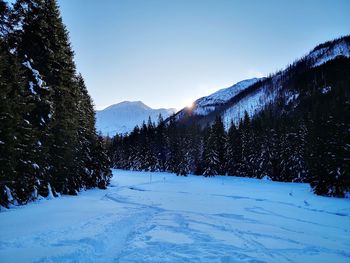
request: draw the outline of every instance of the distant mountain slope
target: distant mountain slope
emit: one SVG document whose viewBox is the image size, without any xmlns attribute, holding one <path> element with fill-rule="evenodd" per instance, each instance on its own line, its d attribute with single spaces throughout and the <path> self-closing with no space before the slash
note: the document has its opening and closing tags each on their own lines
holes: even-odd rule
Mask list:
<svg viewBox="0 0 350 263">
<path fill-rule="evenodd" d="M 283 97 L 288 103 L 296 99 L 298 95 L 285 89 L 286 82 L 296 74 L 321 65 L 338 57 L 343 57 L 350 58 L 350 36 L 346 36 L 332 41 L 326 42 L 316 47 L 308 54 L 283 70 L 267 78 L 255 79 L 246 80 L 238 83 L 227 89 L 220 90 L 212 95 L 198 99 L 191 108 L 185 108 L 179 111 L 176 115 L 177 120 L 184 123 L 190 123 L 197 122 L 204 125 L 213 121 L 216 115 L 220 115 L 224 120 L 226 127 L 232 120 L 237 124 L 244 116 L 245 111 L 251 116 L 261 111 L 268 104 L 274 102 L 277 98 Z"/>
<path fill-rule="evenodd" d="M 181 111 L 177 114 L 177 118 L 183 118 L 186 114 L 195 115 L 207 115 L 215 110 L 215 109 L 229 101 L 232 98 L 250 86 L 262 79 L 254 78 L 252 79 L 244 80 L 237 83 L 230 87 L 222 89 L 208 96 L 197 99 L 193 104 L 192 108 L 186 108 Z"/>
<path fill-rule="evenodd" d="M 125 133 L 129 132 L 137 125 L 141 125 L 145 121 L 147 122 L 148 118 L 151 117 L 152 121 L 157 121 L 159 114 L 161 114 L 165 119 L 175 112 L 175 109 L 153 109 L 143 103 L 144 102 L 138 101 L 133 102 L 125 101 L 120 103 L 112 105 L 102 110 L 96 112 L 96 121 L 97 131 L 101 132 L 104 135 L 114 136 L 117 133 Z"/>
</svg>

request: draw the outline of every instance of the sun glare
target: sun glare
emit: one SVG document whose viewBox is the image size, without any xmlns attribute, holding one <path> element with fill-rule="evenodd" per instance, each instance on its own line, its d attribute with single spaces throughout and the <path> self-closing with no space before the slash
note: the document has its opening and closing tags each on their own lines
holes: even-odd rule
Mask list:
<svg viewBox="0 0 350 263">
<path fill-rule="evenodd" d="M 194 104 L 193 100 L 189 101 L 186 101 L 184 104 L 187 109 L 192 109 Z"/>
</svg>

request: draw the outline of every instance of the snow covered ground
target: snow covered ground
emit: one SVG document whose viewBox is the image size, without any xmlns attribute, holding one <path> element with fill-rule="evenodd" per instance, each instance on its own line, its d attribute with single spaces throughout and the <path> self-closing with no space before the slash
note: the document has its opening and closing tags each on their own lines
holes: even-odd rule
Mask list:
<svg viewBox="0 0 350 263">
<path fill-rule="evenodd" d="M 186 178 L 164 173 L 150 173 L 115 170 L 111 185 L 107 190 L 91 190 L 83 192 L 77 197 L 65 196 L 51 200 L 43 200 L 21 207 L 13 208 L 0 213 L 0 262 L 191 262 L 350 262 L 350 200 L 322 197 L 311 194 L 308 184 L 281 183 L 236 177 L 217 177 L 209 178 L 190 176 Z"/>
</svg>

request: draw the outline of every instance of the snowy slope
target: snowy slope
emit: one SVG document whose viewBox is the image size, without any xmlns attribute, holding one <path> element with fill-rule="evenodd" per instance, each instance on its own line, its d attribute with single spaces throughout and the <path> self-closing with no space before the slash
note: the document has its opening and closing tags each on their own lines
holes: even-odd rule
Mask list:
<svg viewBox="0 0 350 263">
<path fill-rule="evenodd" d="M 212 95 L 198 99 L 192 108 L 185 108 L 177 113 L 177 119 L 180 120 L 191 118 L 191 116 L 200 116 L 208 122 L 213 121 L 213 116 L 209 115 L 214 112 L 223 117 L 226 127 L 228 127 L 232 119 L 237 124 L 244 115 L 245 110 L 251 117 L 260 111 L 268 104 L 274 101 L 283 89 L 283 83 L 282 78 L 286 79 L 289 73 L 290 68 L 288 66 L 286 69 L 272 75 L 271 79 L 251 79 L 240 82 L 227 89 L 220 90 Z M 350 36 L 345 37 L 324 43 L 318 46 L 297 62 L 306 62 L 307 67 L 312 68 L 323 64 L 340 56 L 350 58 Z M 251 86 L 260 80 L 259 86 L 251 91 L 247 92 Z M 298 94 L 291 94 L 292 98 L 286 100 L 289 102 L 293 99 L 297 98 Z"/>
<path fill-rule="evenodd" d="M 201 98 L 195 101 L 193 107 L 193 114 L 200 115 L 205 115 L 214 110 L 217 106 L 225 103 L 245 89 L 259 81 L 261 79 L 255 78 L 252 79 L 244 80 L 235 84 L 231 87 L 222 89 L 208 96 L 204 97 Z"/>
<path fill-rule="evenodd" d="M 275 99 L 276 95 L 274 92 L 270 93 L 267 86 L 262 86 L 257 92 L 249 94 L 241 99 L 222 113 L 223 120 L 226 128 L 229 128 L 232 120 L 237 126 L 239 122 L 244 116 L 245 112 L 247 112 L 249 116 L 252 116 L 259 112 L 267 103 L 271 102 Z"/>
<path fill-rule="evenodd" d="M 272 76 L 271 85 L 262 84 L 258 90 L 245 96 L 236 103 L 224 110 L 221 114 L 224 120 L 226 127 L 228 127 L 232 119 L 237 124 L 239 123 L 240 119 L 244 117 L 244 113 L 246 110 L 250 118 L 263 109 L 269 103 L 273 102 L 283 87 L 283 84 L 281 80 L 281 76 L 288 76 L 288 68 Z M 350 42 L 345 39 L 327 43 L 316 48 L 303 58 L 307 61 L 310 67 L 315 67 L 334 59 L 339 56 L 350 57 Z M 289 102 L 297 97 L 299 94 L 291 94 L 291 97 L 286 100 Z"/>
<path fill-rule="evenodd" d="M 196 100 L 191 108 L 185 108 L 177 113 L 177 119 L 180 119 L 184 117 L 188 114 L 193 115 L 207 115 L 212 112 L 219 107 L 224 104 L 238 94 L 257 82 L 258 81 L 264 79 L 255 78 L 251 78 L 253 79 L 249 79 L 241 81 L 228 88 L 221 89 L 214 93 L 205 97 L 202 97 Z"/>
<path fill-rule="evenodd" d="M 329 43 L 328 45 L 322 45 L 319 47 L 317 47 L 307 55 L 307 59 L 312 61 L 311 62 L 313 67 L 318 66 L 329 61 L 334 59 L 339 56 L 350 58 L 350 40 L 345 39 L 338 40 L 333 43 Z"/>
<path fill-rule="evenodd" d="M 309 185 L 305 184 L 275 182 L 246 178 L 224 176 L 208 178 L 194 176 L 180 177 L 166 173 L 150 173 L 115 170 L 110 187 L 106 190 L 91 190 L 81 193 L 77 197 L 65 196 L 51 200 L 43 200 L 20 207 L 0 212 L 0 263 L 13 262 L 279 262 L 350 262 L 350 199 L 327 198 L 311 194 Z"/>
<path fill-rule="evenodd" d="M 156 122 L 160 113 L 164 119 L 168 117 L 175 112 L 175 109 L 153 109 L 149 107 L 140 101 L 133 102 L 125 101 L 120 103 L 110 106 L 100 111 L 96 111 L 96 121 L 97 131 L 99 131 L 104 135 L 108 135 L 113 136 L 117 133 L 123 133 L 130 132 L 137 125 L 142 125 L 143 121 L 147 122 L 149 117 L 151 117 L 152 121 Z"/>
<path fill-rule="evenodd" d="M 262 82 L 256 91 L 251 92 L 241 98 L 231 105 L 225 108 L 221 113 L 226 129 L 230 127 L 231 121 L 233 121 L 235 125 L 238 125 L 239 121 L 244 118 L 245 111 L 251 117 L 259 112 L 268 104 L 274 101 L 282 88 L 281 81 L 281 76 L 286 72 L 280 72 L 272 77 L 270 81 L 266 83 Z"/>
</svg>

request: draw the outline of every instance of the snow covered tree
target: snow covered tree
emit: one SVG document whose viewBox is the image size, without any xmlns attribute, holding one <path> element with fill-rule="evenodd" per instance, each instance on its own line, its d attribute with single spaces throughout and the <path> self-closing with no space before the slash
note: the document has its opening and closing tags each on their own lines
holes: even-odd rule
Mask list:
<svg viewBox="0 0 350 263">
<path fill-rule="evenodd" d="M 110 162 L 103 145 L 104 144 L 103 139 L 96 134 L 95 123 L 96 122 L 92 99 L 88 93 L 83 77 L 79 74 L 76 78 L 76 83 L 79 89 L 77 105 L 79 121 L 78 130 L 79 138 L 78 153 L 76 157 L 76 163 L 79 164 L 79 175 L 80 181 L 79 183 L 80 187 L 84 187 L 88 188 L 95 187 L 105 188 L 109 181 L 111 175 L 109 170 Z"/>
<path fill-rule="evenodd" d="M 155 146 L 156 160 L 157 158 L 155 169 L 157 171 L 164 171 L 165 169 L 166 158 L 167 152 L 167 147 L 166 149 L 167 144 L 166 131 L 166 127 L 165 123 L 161 114 L 160 114 L 158 118 L 158 124 L 156 128 L 155 129 Z"/>
<path fill-rule="evenodd" d="M 237 175 L 237 170 L 238 172 L 242 161 L 242 148 L 241 135 L 239 131 L 236 127 L 232 120 L 231 123 L 227 136 L 226 158 L 227 162 L 226 166 L 227 168 L 227 173 L 230 175 Z"/>
<path fill-rule="evenodd" d="M 225 167 L 226 145 L 226 135 L 223 123 L 221 117 L 217 116 L 215 121 L 210 130 L 208 140 L 206 144 L 206 154 L 205 159 L 206 167 L 205 165 L 204 175 L 208 176 L 221 174 L 225 174 Z"/>
<path fill-rule="evenodd" d="M 265 153 L 264 158 L 266 161 L 262 170 L 264 171 L 263 174 L 269 177 L 273 180 L 278 180 L 280 176 L 281 168 L 281 163 L 280 142 L 280 136 L 279 132 L 274 129 L 270 129 L 266 135 L 265 138 L 265 143 L 262 147 Z"/>
<path fill-rule="evenodd" d="M 6 42 L 0 38 L 0 129 L 0 205 L 7 206 L 9 202 L 6 188 L 13 192 L 14 197 L 18 197 L 20 200 L 26 201 L 30 196 L 30 190 L 25 186 L 26 178 L 20 172 L 20 166 L 27 171 L 32 169 L 31 165 L 24 160 L 23 154 L 29 152 L 29 145 L 24 142 L 29 138 L 32 138 L 30 123 L 24 119 L 27 111 L 26 96 L 29 92 L 26 89 L 21 70 L 21 65 L 13 55 L 9 52 L 9 48 Z M 18 194 L 15 194 L 16 190 Z"/>
<path fill-rule="evenodd" d="M 175 171 L 177 166 L 180 162 L 181 153 L 180 150 L 181 150 L 178 138 L 179 138 L 178 128 L 176 122 L 175 117 L 174 115 L 170 117 L 169 122 L 167 129 L 168 137 L 167 135 L 168 140 L 167 144 L 168 146 L 167 157 L 166 166 L 166 170 L 171 172 Z"/>
<path fill-rule="evenodd" d="M 305 156 L 307 129 L 304 123 L 301 123 L 292 130 L 286 132 L 282 135 L 281 148 L 281 156 L 282 160 L 281 165 L 281 171 L 280 180 L 284 181 L 303 182 L 307 179 L 307 170 L 305 162 Z"/>
<path fill-rule="evenodd" d="M 249 116 L 247 112 L 245 112 L 244 118 L 239 127 L 241 136 L 242 146 L 242 165 L 240 166 L 239 173 L 240 175 L 253 177 L 255 175 L 254 170 L 254 166 L 255 157 L 257 152 L 255 142 L 254 134 L 251 125 L 251 121 Z"/>
<path fill-rule="evenodd" d="M 73 61 L 73 54 L 68 41 L 68 34 L 62 22 L 56 2 L 53 0 L 44 1 L 40 0 L 18 0 L 14 6 L 14 20 L 18 29 L 14 32 L 14 45 L 17 51 L 19 58 L 30 67 L 38 71 L 49 88 L 52 89 L 52 114 L 46 112 L 42 117 L 50 118 L 50 122 L 46 127 L 49 131 L 44 134 L 50 134 L 49 138 L 45 138 L 41 142 L 49 154 L 48 162 L 50 165 L 48 172 L 53 178 L 54 189 L 61 192 L 74 194 L 79 187 L 76 183 L 73 177 L 77 175 L 78 169 L 74 162 L 78 143 L 77 124 L 77 112 L 75 100 L 77 93 L 77 88 L 74 82 L 75 72 L 75 67 Z M 61 160 L 65 160 L 64 164 Z"/>
</svg>

